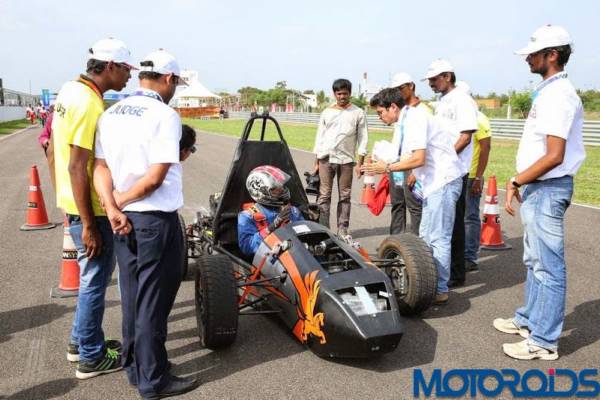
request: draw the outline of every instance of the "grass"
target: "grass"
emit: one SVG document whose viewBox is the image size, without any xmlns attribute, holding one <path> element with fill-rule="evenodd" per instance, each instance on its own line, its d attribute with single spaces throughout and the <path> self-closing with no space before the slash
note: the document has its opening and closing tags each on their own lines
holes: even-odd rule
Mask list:
<svg viewBox="0 0 600 400">
<path fill-rule="evenodd" d="M 593 205 L 600 205 L 600 185 L 595 184 L 600 180 L 600 147 L 586 146 L 587 157 L 575 179 L 574 202 Z M 515 174 L 516 155 L 519 141 L 504 139 L 493 139 L 489 163 L 486 172 L 486 177 L 496 175 L 499 188 L 503 188 L 509 177 Z M 222 134 L 237 137 L 241 137 L 246 121 L 240 120 L 210 120 L 184 119 L 184 122 L 202 131 Z M 316 130 L 314 126 L 298 124 L 282 123 L 281 127 L 285 138 L 289 146 L 310 151 L 313 147 Z M 369 130 L 369 149 L 371 149 L 374 142 L 378 140 L 386 140 L 391 141 L 392 133 L 388 131 Z M 273 140 L 278 139 L 273 124 L 268 124 L 265 135 L 266 140 Z M 257 121 L 252 128 L 250 139 L 259 139 L 261 126 Z"/>
<path fill-rule="evenodd" d="M 0 122 L 0 135 L 9 134 L 21 129 L 28 127 L 30 124 L 28 120 L 26 119 L 21 119 L 23 120 L 8 121 L 4 122 Z"/>
</svg>

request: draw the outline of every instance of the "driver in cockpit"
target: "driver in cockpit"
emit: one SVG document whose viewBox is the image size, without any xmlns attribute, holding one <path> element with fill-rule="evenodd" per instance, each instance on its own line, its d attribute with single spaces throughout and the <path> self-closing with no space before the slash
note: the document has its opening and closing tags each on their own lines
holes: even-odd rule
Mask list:
<svg viewBox="0 0 600 400">
<path fill-rule="evenodd" d="M 254 202 L 238 214 L 238 246 L 245 255 L 253 256 L 256 252 L 264 238 L 281 226 L 289 222 L 299 221 L 304 219 L 299 209 L 290 204 L 290 192 L 286 185 L 290 176 L 278 168 L 270 165 L 264 165 L 253 169 L 248 176 L 246 182 L 246 187 Z"/>
</svg>

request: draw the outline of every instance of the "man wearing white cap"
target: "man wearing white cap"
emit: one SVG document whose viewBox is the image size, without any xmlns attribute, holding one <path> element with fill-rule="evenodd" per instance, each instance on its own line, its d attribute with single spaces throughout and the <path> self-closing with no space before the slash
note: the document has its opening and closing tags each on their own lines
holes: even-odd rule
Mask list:
<svg viewBox="0 0 600 400">
<path fill-rule="evenodd" d="M 102 325 L 106 287 L 110 281 L 114 266 L 113 244 L 111 227 L 92 183 L 96 122 L 104 110 L 103 93 L 109 90 L 122 91 L 130 77 L 130 52 L 122 41 L 109 38 L 98 41 L 89 51 L 86 74 L 82 74 L 77 80 L 65 83 L 57 96 L 51 129 L 54 146 L 57 206 L 65 211 L 70 227 L 70 234 L 77 248 L 80 271 L 80 287 L 67 356 L 68 361 L 79 363 L 76 373 L 76 378 L 85 379 L 121 369 L 120 350 L 121 344 L 117 341 L 105 341 Z"/>
<path fill-rule="evenodd" d="M 441 118 L 444 128 L 451 136 L 457 153 L 461 162 L 463 175 L 463 185 L 460 197 L 456 205 L 456 215 L 452 237 L 452 248 L 451 275 L 447 286 L 451 287 L 464 285 L 466 272 L 465 265 L 465 213 L 467 180 L 472 158 L 473 149 L 472 144 L 472 134 L 478 130 L 477 115 L 477 105 L 470 95 L 461 90 L 455 90 L 456 78 L 453 66 L 445 59 L 436 59 L 429 67 L 424 80 L 428 80 L 433 92 L 442 94 L 440 100 L 435 110 L 435 115 Z"/>
<path fill-rule="evenodd" d="M 582 138 L 583 116 L 582 102 L 564 70 L 572 51 L 572 41 L 568 32 L 560 26 L 547 25 L 540 28 L 533 33 L 527 46 L 515 53 L 524 55 L 532 73 L 540 74 L 543 80 L 532 93 L 532 104 L 519 146 L 516 163 L 517 173 L 507 181 L 505 209 L 511 215 L 515 214 L 512 203 L 515 198 L 522 203 L 520 212 L 524 227 L 524 263 L 528 269 L 525 290 L 525 304 L 517 309 L 513 318 L 493 320 L 494 327 L 501 332 L 521 335 L 526 340 L 503 345 L 503 352 L 512 358 L 529 360 L 533 359 L 554 360 L 558 358 L 558 340 L 563 328 L 566 291 L 566 269 L 564 257 L 564 215 L 571 201 L 573 190 L 573 178 L 586 157 Z M 526 185 L 521 195 L 519 188 Z"/>
<path fill-rule="evenodd" d="M 460 163 L 453 146 L 452 140 L 441 127 L 439 122 L 423 107 L 403 105 L 404 101 L 397 89 L 388 87 L 380 92 L 371 99 L 370 104 L 376 111 L 382 121 L 389 125 L 404 119 L 405 128 L 400 161 L 387 164 L 383 161 L 365 164 L 361 169 L 367 173 L 390 173 L 401 171 L 412 170 L 422 187 L 423 209 L 419 235 L 430 246 L 438 272 L 437 292 L 435 299 L 435 304 L 445 304 L 449 301 L 447 282 L 450 275 L 450 257 L 451 235 L 454 223 L 455 207 L 462 186 Z"/>
<path fill-rule="evenodd" d="M 165 344 L 167 336 L 167 320 L 181 282 L 181 262 L 183 243 L 176 211 L 183 206 L 182 177 L 179 142 L 182 134 L 180 117 L 168 104 L 182 80 L 179 66 L 175 58 L 165 50 L 160 49 L 147 55 L 141 63 L 140 86 L 133 95 L 111 106 L 99 119 L 96 143 L 96 158 L 94 180 L 114 230 L 118 233 L 130 226 L 134 227 L 128 235 L 115 235 L 115 250 L 118 261 L 123 313 L 123 364 L 131 384 L 136 385 L 143 398 L 154 399 L 181 394 L 198 386 L 195 380 L 171 375 Z"/>
<path fill-rule="evenodd" d="M 406 228 L 406 210 L 410 214 L 411 220 L 410 231 L 418 236 L 422 212 L 422 205 L 420 199 L 412 193 L 416 180 L 415 176 L 411 170 L 390 173 L 390 194 L 392 206 L 391 213 L 391 217 L 390 234 L 397 234 L 405 232 Z M 415 83 L 408 73 L 400 72 L 393 76 L 390 87 L 397 89 L 403 101 L 406 106 L 424 108 L 430 115 L 432 110 L 415 95 Z M 397 150 L 399 160 L 402 153 L 402 147 L 405 134 L 405 118 L 401 118 L 395 125 L 394 134 L 392 142 L 392 146 Z"/>
</svg>

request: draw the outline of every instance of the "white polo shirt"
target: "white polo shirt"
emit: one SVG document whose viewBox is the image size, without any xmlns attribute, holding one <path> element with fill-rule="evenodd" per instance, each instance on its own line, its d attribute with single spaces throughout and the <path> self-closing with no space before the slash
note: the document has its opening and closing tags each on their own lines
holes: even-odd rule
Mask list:
<svg viewBox="0 0 600 400">
<path fill-rule="evenodd" d="M 572 84 L 564 73 L 560 75 L 546 79 L 547 83 L 542 82 L 536 91 L 537 95 L 534 100 L 526 121 L 522 137 L 520 141 L 517 156 L 517 171 L 521 173 L 546 154 L 547 134 L 566 139 L 565 155 L 562 163 L 545 174 L 539 177 L 538 181 L 570 175 L 574 177 L 584 160 L 586 155 L 583 143 L 583 108 L 581 100 Z"/>
<path fill-rule="evenodd" d="M 453 180 L 463 175 L 461 163 L 454 149 L 454 143 L 447 132 L 443 130 L 437 118 L 433 117 L 425 107 L 416 107 L 404 106 L 399 117 L 399 122 L 403 127 L 403 137 L 401 154 L 403 158 L 410 155 L 414 150 L 425 149 L 426 158 L 425 165 L 413 170 L 416 178 L 420 181 L 423 188 L 423 197 L 426 198 L 431 194 Z"/>
<path fill-rule="evenodd" d="M 443 129 L 450 134 L 453 144 L 455 144 L 459 138 L 461 132 L 466 131 L 477 131 L 478 127 L 477 118 L 478 107 L 472 97 L 463 91 L 455 88 L 441 98 L 435 110 L 435 115 L 440 117 Z M 471 165 L 473 150 L 473 138 L 470 143 L 466 146 L 458 156 L 461 162 L 463 175 L 468 173 Z"/>
<path fill-rule="evenodd" d="M 181 121 L 179 116 L 172 108 L 165 104 L 156 92 L 145 89 L 137 89 L 136 94 L 118 102 L 105 111 L 99 119 L 96 136 L 96 158 L 105 159 L 111 172 L 115 189 L 120 192 L 128 191 L 148 170 L 152 164 L 171 163 L 162 185 L 148 196 L 125 206 L 123 211 L 157 211 L 172 212 L 183 206 L 182 180 L 182 169 L 179 160 L 179 141 L 181 137 Z"/>
</svg>

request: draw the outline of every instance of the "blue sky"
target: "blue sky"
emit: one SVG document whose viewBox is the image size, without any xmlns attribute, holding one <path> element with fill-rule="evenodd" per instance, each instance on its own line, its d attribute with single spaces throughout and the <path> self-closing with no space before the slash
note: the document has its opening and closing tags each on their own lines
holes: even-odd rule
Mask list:
<svg viewBox="0 0 600 400">
<path fill-rule="evenodd" d="M 197 70 L 203 83 L 210 89 L 234 91 L 243 86 L 253 86 L 265 89 L 284 79 L 294 89 L 324 89 L 328 92 L 332 81 L 339 77 L 350 78 L 357 87 L 363 72 L 368 72 L 370 82 L 385 85 L 393 72 L 405 71 L 417 78 L 421 77 L 432 60 L 439 57 L 447 58 L 454 64 L 458 78 L 469 83 L 474 93 L 505 92 L 511 88 L 519 90 L 540 79 L 530 73 L 523 59 L 512 52 L 525 45 L 531 33 L 546 22 L 561 25 L 568 29 L 575 41 L 575 51 L 567 68 L 575 86 L 584 89 L 600 89 L 600 37 L 599 33 L 600 2 L 594 1 L 460 1 L 351 1 L 240 1 L 171 0 L 164 2 L 130 0 L 114 1 L 63 0 L 43 1 L 0 0 L 0 74 L 5 87 L 28 92 L 30 80 L 32 92 L 39 93 L 42 87 L 57 91 L 62 84 L 84 70 L 87 50 L 97 39 L 112 36 L 127 42 L 136 61 L 152 50 L 161 47 L 171 51 L 185 68 Z M 418 92 L 427 98 L 433 94 L 424 83 L 418 83 Z M 126 90 L 132 90 L 137 83 L 134 76 Z"/>
</svg>

